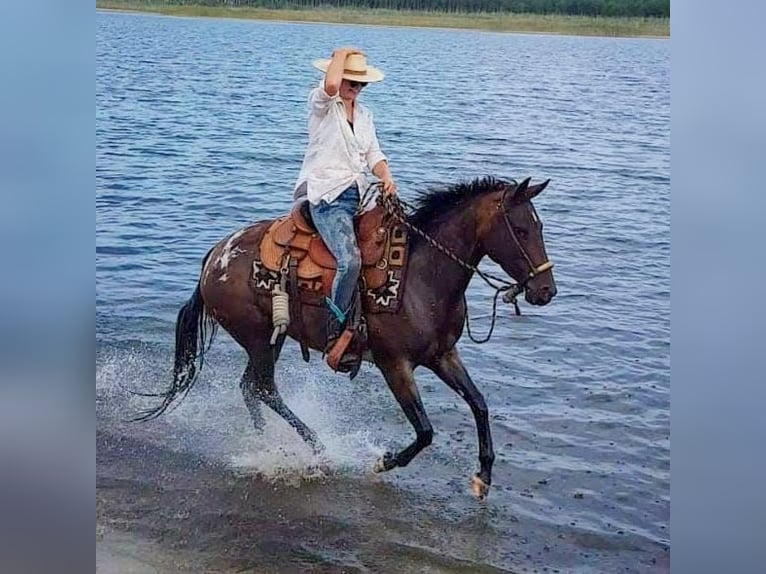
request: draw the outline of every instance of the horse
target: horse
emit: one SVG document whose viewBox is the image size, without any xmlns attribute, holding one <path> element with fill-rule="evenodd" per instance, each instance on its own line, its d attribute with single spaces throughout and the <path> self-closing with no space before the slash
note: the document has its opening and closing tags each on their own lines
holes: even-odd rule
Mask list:
<svg viewBox="0 0 766 574">
<path fill-rule="evenodd" d="M 496 289 L 510 295 L 523 294 L 529 304 L 540 306 L 548 304 L 557 291 L 544 243 L 541 224 L 531 200 L 546 188 L 550 180 L 531 186 L 529 177 L 520 182 L 488 176 L 421 193 L 414 207 L 399 220 L 418 233 L 410 233 L 405 274 L 397 290 L 401 300 L 395 312 L 366 313 L 365 358 L 376 365 L 414 430 L 416 440 L 397 452 L 386 452 L 373 466 L 376 473 L 407 466 L 419 452 L 432 443 L 433 429 L 423 405 L 413 373 L 420 365 L 432 371 L 467 403 L 473 415 L 478 435 L 479 471 L 470 478 L 473 495 L 483 500 L 491 486 L 494 455 L 486 402 L 464 366 L 456 345 L 467 321 L 466 290 L 475 272 L 487 280 L 487 275 L 476 267 L 486 255 L 516 282 L 514 293 L 509 293 L 510 282 Z M 268 291 L 253 289 L 252 276 L 263 238 L 275 220 L 257 222 L 225 237 L 206 254 L 195 292 L 177 313 L 174 379 L 168 389 L 153 396 L 162 396 L 162 405 L 144 412 L 143 420 L 161 415 L 177 398 L 185 396 L 196 381 L 218 326 L 222 326 L 246 352 L 249 360 L 240 381 L 241 392 L 256 429 L 262 426 L 261 402 L 281 416 L 317 454 L 324 449 L 317 435 L 284 402 L 275 383 L 274 325 L 272 296 Z M 290 321 L 285 335 L 313 350 L 323 350 L 328 312 L 324 306 L 302 306 L 299 321 Z"/>
</svg>

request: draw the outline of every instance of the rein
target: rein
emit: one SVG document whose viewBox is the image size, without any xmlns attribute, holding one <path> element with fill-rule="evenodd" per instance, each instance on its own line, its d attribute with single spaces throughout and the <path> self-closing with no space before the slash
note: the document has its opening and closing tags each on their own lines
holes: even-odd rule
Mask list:
<svg viewBox="0 0 766 574">
<path fill-rule="evenodd" d="M 498 297 L 502 294 L 504 303 L 513 303 L 516 316 L 522 315 L 516 297 L 523 292 L 528 282 L 537 275 L 552 268 L 553 264 L 549 261 L 538 266 L 534 265 L 522 245 L 513 229 L 507 214 L 503 207 L 505 198 L 509 188 L 507 188 L 498 204 L 498 209 L 502 209 L 505 225 L 530 267 L 530 272 L 524 280 L 515 284 L 493 274 L 482 271 L 476 266 L 470 264 L 460 258 L 452 251 L 409 222 L 405 210 L 414 211 L 415 207 L 397 196 L 392 198 L 378 194 L 377 200 L 391 216 L 410 230 L 422 237 L 430 245 L 457 263 L 462 267 L 480 276 L 491 289 L 496 290 L 493 299 L 491 324 L 487 335 L 482 339 L 475 338 L 471 330 L 466 295 L 463 293 L 463 300 L 466 311 L 466 326 L 469 337 L 473 342 L 480 344 L 488 342 L 493 334 L 496 321 Z M 365 193 L 360 204 L 360 209 L 364 209 L 369 203 L 371 199 L 370 191 L 374 188 L 380 189 L 382 185 L 378 182 L 370 186 Z M 518 184 L 515 180 L 511 180 L 514 185 L 513 190 Z"/>
</svg>

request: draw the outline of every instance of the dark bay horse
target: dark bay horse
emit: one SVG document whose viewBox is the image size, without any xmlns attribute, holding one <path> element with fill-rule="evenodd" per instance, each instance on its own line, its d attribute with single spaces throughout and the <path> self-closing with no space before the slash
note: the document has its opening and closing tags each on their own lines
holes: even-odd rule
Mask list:
<svg viewBox="0 0 766 574">
<path fill-rule="evenodd" d="M 427 367 L 465 400 L 474 416 L 478 434 L 480 471 L 472 478 L 473 494 L 482 499 L 489 490 L 494 456 L 486 402 L 462 363 L 456 345 L 466 324 L 465 292 L 479 262 L 487 255 L 514 279 L 530 305 L 547 305 L 557 292 L 543 241 L 542 225 L 531 202 L 548 184 L 529 185 L 530 178 L 518 183 L 487 177 L 421 195 L 416 209 L 407 218 L 409 223 L 429 236 L 434 242 L 412 233 L 401 303 L 396 313 L 367 314 L 367 356 L 379 369 L 416 433 L 415 441 L 397 453 L 387 453 L 374 465 L 377 472 L 405 466 L 432 441 L 433 432 L 412 373 L 417 366 Z M 221 240 L 206 256 L 197 288 L 179 312 L 177 321 L 174 379 L 171 387 L 161 394 L 162 404 L 146 413 L 144 419 L 160 415 L 176 398 L 185 395 L 195 382 L 218 323 L 245 349 L 250 358 L 240 383 L 242 395 L 257 428 L 262 420 L 259 403 L 264 403 L 288 422 L 317 453 L 323 449 L 318 437 L 284 404 L 274 380 L 275 367 L 270 339 L 272 332 L 272 301 L 269 293 L 258 293 L 249 282 L 261 240 L 272 221 L 261 221 L 236 232 Z M 325 347 L 326 310 L 322 307 L 304 306 L 301 321 L 291 321 L 286 335 L 318 351 Z M 443 246 L 461 262 L 434 247 L 433 243 Z"/>
</svg>

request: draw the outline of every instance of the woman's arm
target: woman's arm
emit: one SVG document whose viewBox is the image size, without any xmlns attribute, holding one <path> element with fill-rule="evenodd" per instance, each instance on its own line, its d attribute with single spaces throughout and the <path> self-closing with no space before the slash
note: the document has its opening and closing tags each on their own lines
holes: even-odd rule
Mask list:
<svg viewBox="0 0 766 574">
<path fill-rule="evenodd" d="M 372 170 L 373 175 L 374 175 L 380 179 L 383 185 L 383 191 L 384 195 L 394 195 L 397 190 L 396 185 L 391 175 L 387 160 L 381 160 L 375 164 Z"/>
<path fill-rule="evenodd" d="M 325 91 L 329 96 L 334 97 L 339 91 L 342 80 L 346 57 L 352 54 L 362 54 L 361 51 L 353 47 L 344 47 L 333 50 L 332 58 L 325 75 L 324 86 Z"/>
</svg>

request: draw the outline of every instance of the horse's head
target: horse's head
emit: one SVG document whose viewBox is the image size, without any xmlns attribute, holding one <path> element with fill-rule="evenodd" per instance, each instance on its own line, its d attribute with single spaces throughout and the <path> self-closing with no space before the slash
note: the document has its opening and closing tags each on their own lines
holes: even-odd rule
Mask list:
<svg viewBox="0 0 766 574">
<path fill-rule="evenodd" d="M 542 233 L 543 225 L 530 201 L 546 188 L 550 180 L 536 185 L 529 185 L 530 177 L 516 185 L 499 182 L 497 193 L 488 194 L 491 199 L 491 207 L 482 211 L 482 218 L 479 223 L 480 239 L 489 257 L 524 288 L 526 301 L 534 305 L 545 305 L 554 297 L 557 292 L 552 272 L 553 265 L 548 261 Z"/>
</svg>

